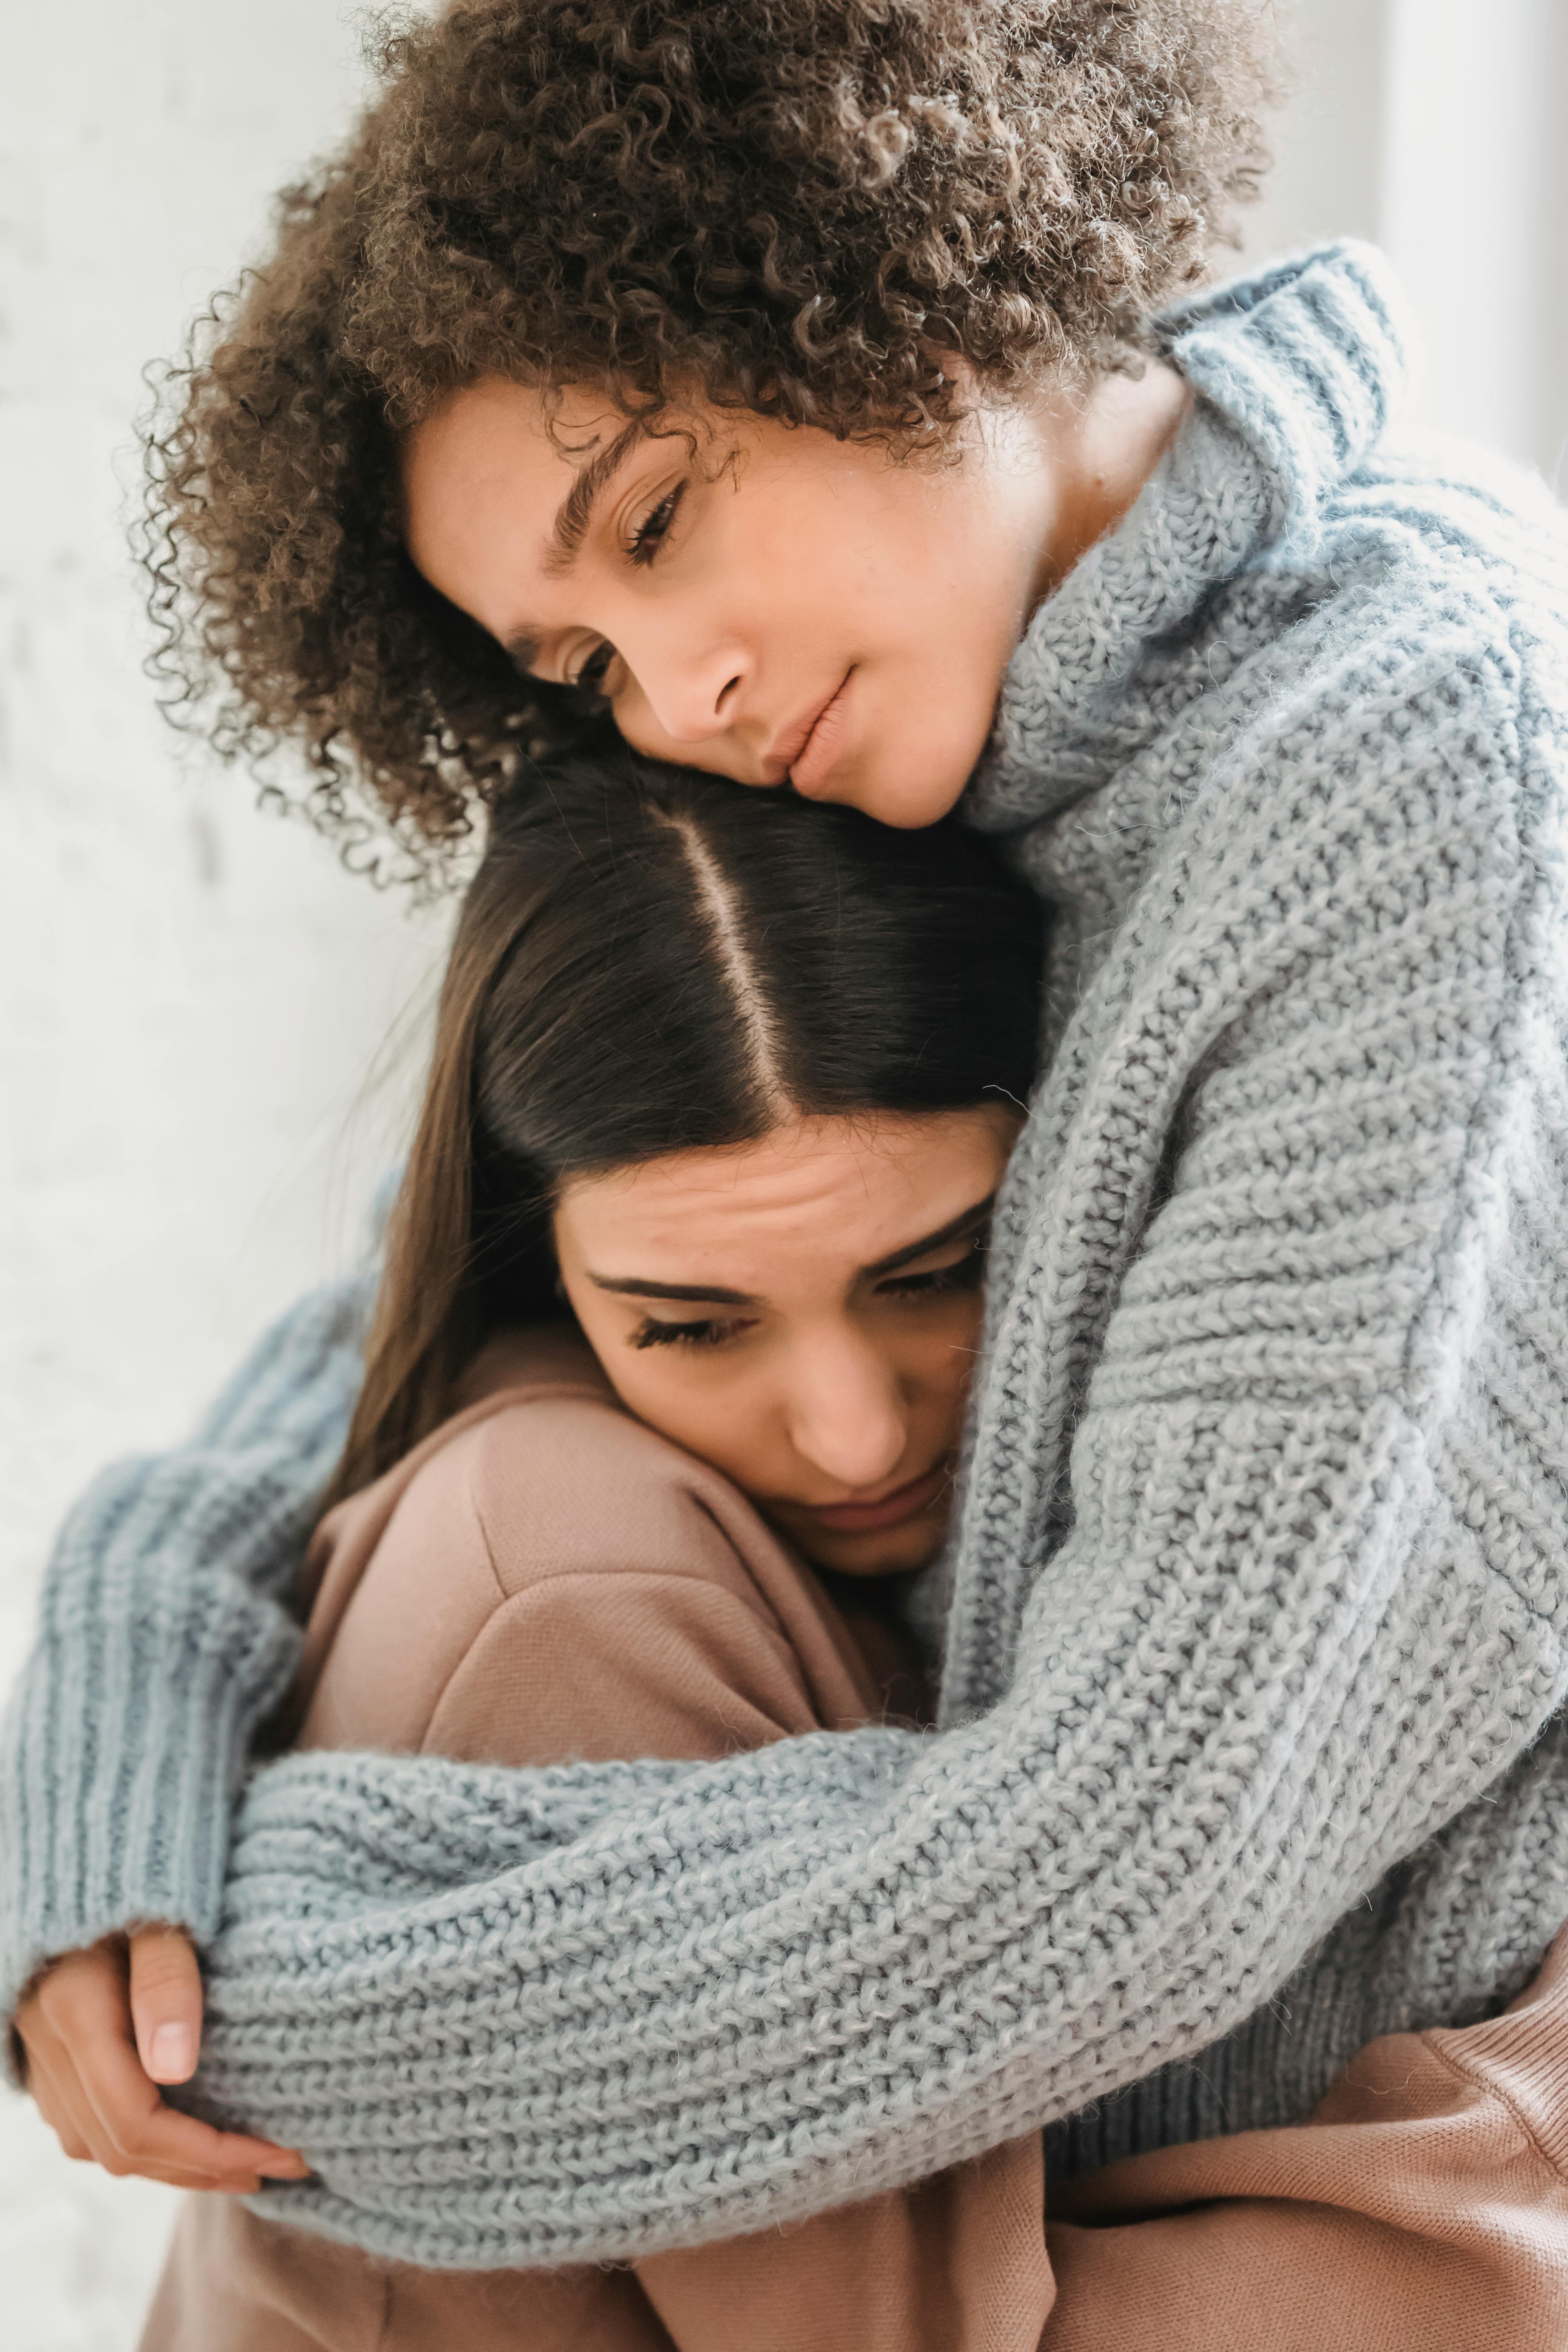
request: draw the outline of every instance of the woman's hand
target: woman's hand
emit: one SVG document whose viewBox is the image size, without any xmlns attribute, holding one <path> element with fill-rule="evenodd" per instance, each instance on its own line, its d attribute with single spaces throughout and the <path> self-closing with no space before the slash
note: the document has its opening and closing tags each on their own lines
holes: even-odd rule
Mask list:
<svg viewBox="0 0 1568 2352">
<path fill-rule="evenodd" d="M 254 2194 L 262 2179 L 299 2179 L 310 2170 L 300 2155 L 260 2139 L 223 2132 L 168 2107 L 157 2086 L 186 2081 L 196 2070 L 204 1998 L 195 1947 L 180 1929 L 150 1927 L 131 1936 L 116 1936 L 55 1961 L 17 2010 L 15 2027 L 26 2058 L 27 2089 L 69 2158 L 98 2163 L 114 2176 L 135 2175 L 185 2189 Z"/>
</svg>

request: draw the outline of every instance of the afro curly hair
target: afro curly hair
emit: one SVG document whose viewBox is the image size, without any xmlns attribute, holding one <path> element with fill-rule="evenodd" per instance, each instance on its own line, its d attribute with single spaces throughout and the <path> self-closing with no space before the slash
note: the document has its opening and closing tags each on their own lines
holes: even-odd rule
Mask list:
<svg viewBox="0 0 1568 2352">
<path fill-rule="evenodd" d="M 993 396 L 1017 397 L 1046 380 L 1128 363 L 1150 311 L 1204 277 L 1267 161 L 1259 119 L 1273 92 L 1272 12 L 1263 0 L 464 0 L 383 40 L 381 92 L 342 152 L 280 199 L 274 254 L 201 322 L 150 426 L 146 559 L 170 715 L 207 729 L 221 752 L 260 760 L 289 740 L 307 753 L 310 814 L 350 843 L 386 822 L 417 858 L 437 861 L 529 750 L 562 744 L 584 715 L 561 691 L 521 678 L 499 646 L 420 581 L 403 549 L 395 471 L 399 437 L 453 386 L 491 371 L 542 388 L 600 389 L 630 418 L 690 395 L 839 436 L 929 441 L 952 421 L 938 353 L 959 353 Z"/>
</svg>

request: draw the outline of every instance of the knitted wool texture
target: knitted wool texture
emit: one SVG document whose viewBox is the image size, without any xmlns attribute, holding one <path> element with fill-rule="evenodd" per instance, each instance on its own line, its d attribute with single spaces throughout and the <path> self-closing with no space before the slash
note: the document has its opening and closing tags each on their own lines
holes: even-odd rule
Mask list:
<svg viewBox="0 0 1568 2352">
<path fill-rule="evenodd" d="M 283 1685 L 298 1638 L 279 1598 L 350 1407 L 363 1293 L 317 1299 L 281 1327 L 192 1449 L 107 1476 L 66 1529 L 3 1748 L 5 1999 L 45 1956 L 152 1915 L 184 1920 L 208 1945 L 211 2022 L 196 2101 L 309 2152 L 320 2179 L 264 2195 L 263 2210 L 430 2265 L 621 2256 L 773 2223 L 910 2179 L 1038 2125 L 1061 2166 L 1195 2133 L 1302 2117 L 1342 2061 L 1377 2031 L 1479 2017 L 1520 1987 L 1568 1910 L 1568 1087 L 1562 822 L 1568 724 L 1568 551 L 1544 495 L 1384 436 L 1402 365 L 1381 263 L 1343 247 L 1201 299 L 1166 324 L 1196 407 L 1137 507 L 1039 612 L 1012 667 L 973 808 L 1060 907 L 1047 999 L 1053 1057 L 998 1213 L 988 1330 L 949 1578 L 943 1730 L 818 1736 L 713 1765 L 605 1765 L 513 1775 L 425 1760 L 315 1753 L 270 1764 L 240 1790 L 247 1734 Z"/>
</svg>

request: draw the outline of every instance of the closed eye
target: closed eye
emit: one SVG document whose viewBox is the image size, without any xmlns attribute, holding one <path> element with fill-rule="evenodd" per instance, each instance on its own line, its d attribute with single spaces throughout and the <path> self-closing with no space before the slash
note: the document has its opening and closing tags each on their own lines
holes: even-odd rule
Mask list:
<svg viewBox="0 0 1568 2352">
<path fill-rule="evenodd" d="M 665 1346 L 717 1347 L 735 1338 L 752 1326 L 745 1318 L 707 1318 L 690 1321 L 668 1321 L 647 1318 L 631 1333 L 630 1345 L 638 1349 Z"/>
<path fill-rule="evenodd" d="M 578 668 L 569 682 L 574 690 L 589 696 L 602 698 L 605 695 L 605 680 L 616 653 L 615 647 L 606 642 L 601 642 Z"/>
<path fill-rule="evenodd" d="M 973 1237 L 962 1256 L 945 1266 L 916 1273 L 901 1273 L 886 1278 L 877 1286 L 878 1295 L 895 1297 L 926 1297 L 978 1288 L 983 1281 L 988 1236 L 983 1232 Z"/>
</svg>

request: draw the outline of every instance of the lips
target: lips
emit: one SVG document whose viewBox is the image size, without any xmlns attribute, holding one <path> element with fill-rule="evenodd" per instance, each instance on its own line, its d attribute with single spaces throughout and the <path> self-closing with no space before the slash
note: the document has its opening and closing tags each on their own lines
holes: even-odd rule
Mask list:
<svg viewBox="0 0 1568 2352">
<path fill-rule="evenodd" d="M 812 777 L 830 766 L 841 719 L 843 698 L 854 671 L 851 667 L 833 691 L 777 738 L 763 761 L 767 782 L 777 784 L 788 777 L 799 791 L 810 793 Z M 801 782 L 804 772 L 808 782 Z"/>
<path fill-rule="evenodd" d="M 952 1466 L 943 1461 L 931 1471 L 881 1497 L 867 1502 L 818 1507 L 795 1506 L 815 1523 L 826 1530 L 845 1533 L 871 1532 L 900 1525 L 929 1508 L 948 1487 Z"/>
<path fill-rule="evenodd" d="M 852 669 L 817 719 L 801 752 L 792 761 L 789 772 L 795 790 L 805 798 L 818 797 L 839 758 L 843 746 L 847 696 L 854 673 Z"/>
</svg>

